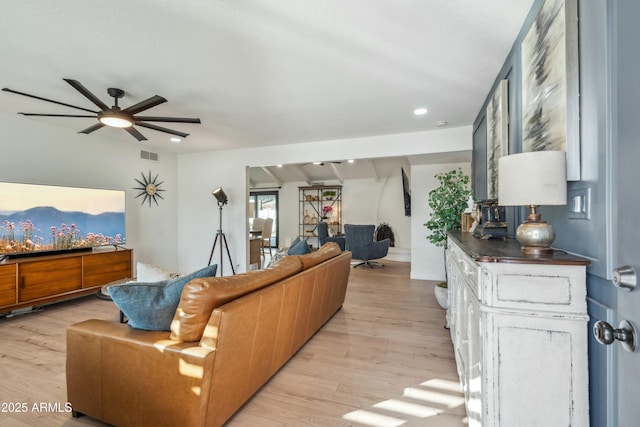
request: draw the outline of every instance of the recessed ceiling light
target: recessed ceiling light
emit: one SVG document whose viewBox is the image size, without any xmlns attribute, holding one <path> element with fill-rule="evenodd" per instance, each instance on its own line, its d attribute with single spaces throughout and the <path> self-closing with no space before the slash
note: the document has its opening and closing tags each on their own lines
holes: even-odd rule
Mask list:
<svg viewBox="0 0 640 427">
<path fill-rule="evenodd" d="M 424 115 L 426 114 L 428 110 L 425 108 L 418 108 L 414 110 L 414 115 Z"/>
<path fill-rule="evenodd" d="M 313 165 L 320 165 L 323 163 L 319 161 L 315 161 L 314 163 L 313 161 Z"/>
<path fill-rule="evenodd" d="M 353 163 L 356 161 L 354 159 L 350 159 L 349 158 L 348 163 Z"/>
<path fill-rule="evenodd" d="M 278 169 L 279 168 L 282 168 L 284 166 L 281 164 L 277 164 Z"/>
<path fill-rule="evenodd" d="M 448 122 L 446 121 L 438 121 L 437 124 L 438 127 L 444 127 L 448 125 Z"/>
<path fill-rule="evenodd" d="M 182 139 L 181 139 L 177 137 L 172 137 L 171 136 L 170 141 L 175 143 L 182 142 Z"/>
</svg>

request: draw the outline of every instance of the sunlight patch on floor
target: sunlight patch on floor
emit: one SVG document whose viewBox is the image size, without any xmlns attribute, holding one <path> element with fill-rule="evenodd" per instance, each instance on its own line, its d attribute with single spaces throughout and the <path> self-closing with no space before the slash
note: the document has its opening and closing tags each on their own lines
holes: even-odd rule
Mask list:
<svg viewBox="0 0 640 427">
<path fill-rule="evenodd" d="M 461 392 L 460 388 L 460 384 L 457 382 L 439 379 L 431 379 L 420 384 L 421 386 L 438 389 L 445 391 L 448 391 L 454 393 L 459 393 Z"/>
<path fill-rule="evenodd" d="M 403 396 L 414 399 L 446 406 L 448 408 L 454 408 L 464 404 L 464 396 L 459 396 L 426 390 L 413 387 L 409 387 L 404 390 Z"/>
<path fill-rule="evenodd" d="M 439 379 L 432 379 L 415 386 L 404 388 L 402 396 L 385 400 L 374 404 L 368 409 L 362 409 L 347 413 L 341 417 L 345 420 L 369 427 L 394 427 L 421 420 L 428 418 L 446 414 L 450 416 L 450 420 L 455 422 L 455 416 L 459 417 L 460 425 L 466 424 L 466 417 L 460 415 L 460 406 L 464 407 L 464 397 L 460 389 L 460 385 L 456 382 Z M 436 424 L 441 422 L 435 419 Z"/>
<path fill-rule="evenodd" d="M 443 412 L 443 410 L 430 407 L 423 405 L 395 399 L 391 399 L 373 405 L 373 407 L 408 415 L 410 416 L 423 418 L 439 414 Z"/>
<path fill-rule="evenodd" d="M 346 420 L 373 427 L 396 427 L 405 424 L 407 420 L 397 418 L 384 415 L 363 410 L 357 410 L 343 415 L 342 418 Z"/>
</svg>

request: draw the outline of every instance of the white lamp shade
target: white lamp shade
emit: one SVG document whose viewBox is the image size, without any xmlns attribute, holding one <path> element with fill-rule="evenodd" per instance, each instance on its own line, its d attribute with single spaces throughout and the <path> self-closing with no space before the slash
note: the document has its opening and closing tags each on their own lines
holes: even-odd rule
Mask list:
<svg viewBox="0 0 640 427">
<path fill-rule="evenodd" d="M 499 171 L 498 203 L 505 206 L 536 205 L 565 205 L 567 200 L 566 163 L 566 153 L 559 151 L 540 151 L 522 153 L 501 157 L 498 166 Z"/>
</svg>

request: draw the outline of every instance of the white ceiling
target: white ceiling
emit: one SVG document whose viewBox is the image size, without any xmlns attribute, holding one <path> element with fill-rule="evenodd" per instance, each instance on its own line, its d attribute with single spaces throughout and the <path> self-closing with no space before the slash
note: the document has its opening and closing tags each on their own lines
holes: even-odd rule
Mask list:
<svg viewBox="0 0 640 427">
<path fill-rule="evenodd" d="M 142 128 L 138 129 L 150 140 L 139 144 L 123 130 L 107 128 L 96 130 L 106 137 L 178 153 L 305 142 L 430 130 L 443 120 L 453 127 L 471 125 L 514 41 L 533 0 L 225 0 L 120 0 L 98 1 L 74 0 L 25 0 L 3 2 L 0 18 L 0 86 L 92 109 L 94 105 L 61 79 L 71 78 L 79 81 L 108 105 L 113 104 L 105 91 L 110 87 L 124 88 L 126 95 L 119 106 L 126 107 L 157 94 L 170 101 L 146 111 L 145 115 L 200 117 L 202 124 L 157 124 L 191 133 L 183 143 L 170 143 L 168 134 Z M 95 123 L 91 118 L 38 118 L 18 116 L 17 112 L 76 114 L 76 110 L 0 91 L 0 114 L 16 115 L 15 125 L 28 126 L 33 120 L 64 128 L 74 133 Z M 426 116 L 416 117 L 411 112 L 422 105 L 430 110 Z"/>
<path fill-rule="evenodd" d="M 334 183 L 338 181 L 342 184 L 345 180 L 362 179 L 373 179 L 377 181 L 386 179 L 395 174 L 399 176 L 399 169 L 403 168 L 408 175 L 412 165 L 471 162 L 471 151 L 440 153 L 425 155 L 402 156 L 368 159 L 360 159 L 350 162 L 346 159 L 320 163 L 290 164 L 250 168 L 250 186 L 255 189 L 269 187 L 279 187 L 288 182 L 304 182 L 308 185 L 323 183 Z"/>
</svg>

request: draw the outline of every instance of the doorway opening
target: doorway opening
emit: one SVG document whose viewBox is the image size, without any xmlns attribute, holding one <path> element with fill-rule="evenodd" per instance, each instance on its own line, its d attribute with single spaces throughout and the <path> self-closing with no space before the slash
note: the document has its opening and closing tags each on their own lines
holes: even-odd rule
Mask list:
<svg viewBox="0 0 640 427">
<path fill-rule="evenodd" d="M 279 247 L 279 226 L 278 222 L 279 214 L 279 205 L 278 190 L 269 190 L 267 191 L 251 191 L 249 195 L 249 214 L 251 218 L 261 218 L 265 219 L 269 218 L 273 218 L 273 225 L 271 235 L 269 238 L 270 246 L 275 248 Z M 268 236 L 262 236 L 265 238 Z"/>
</svg>

